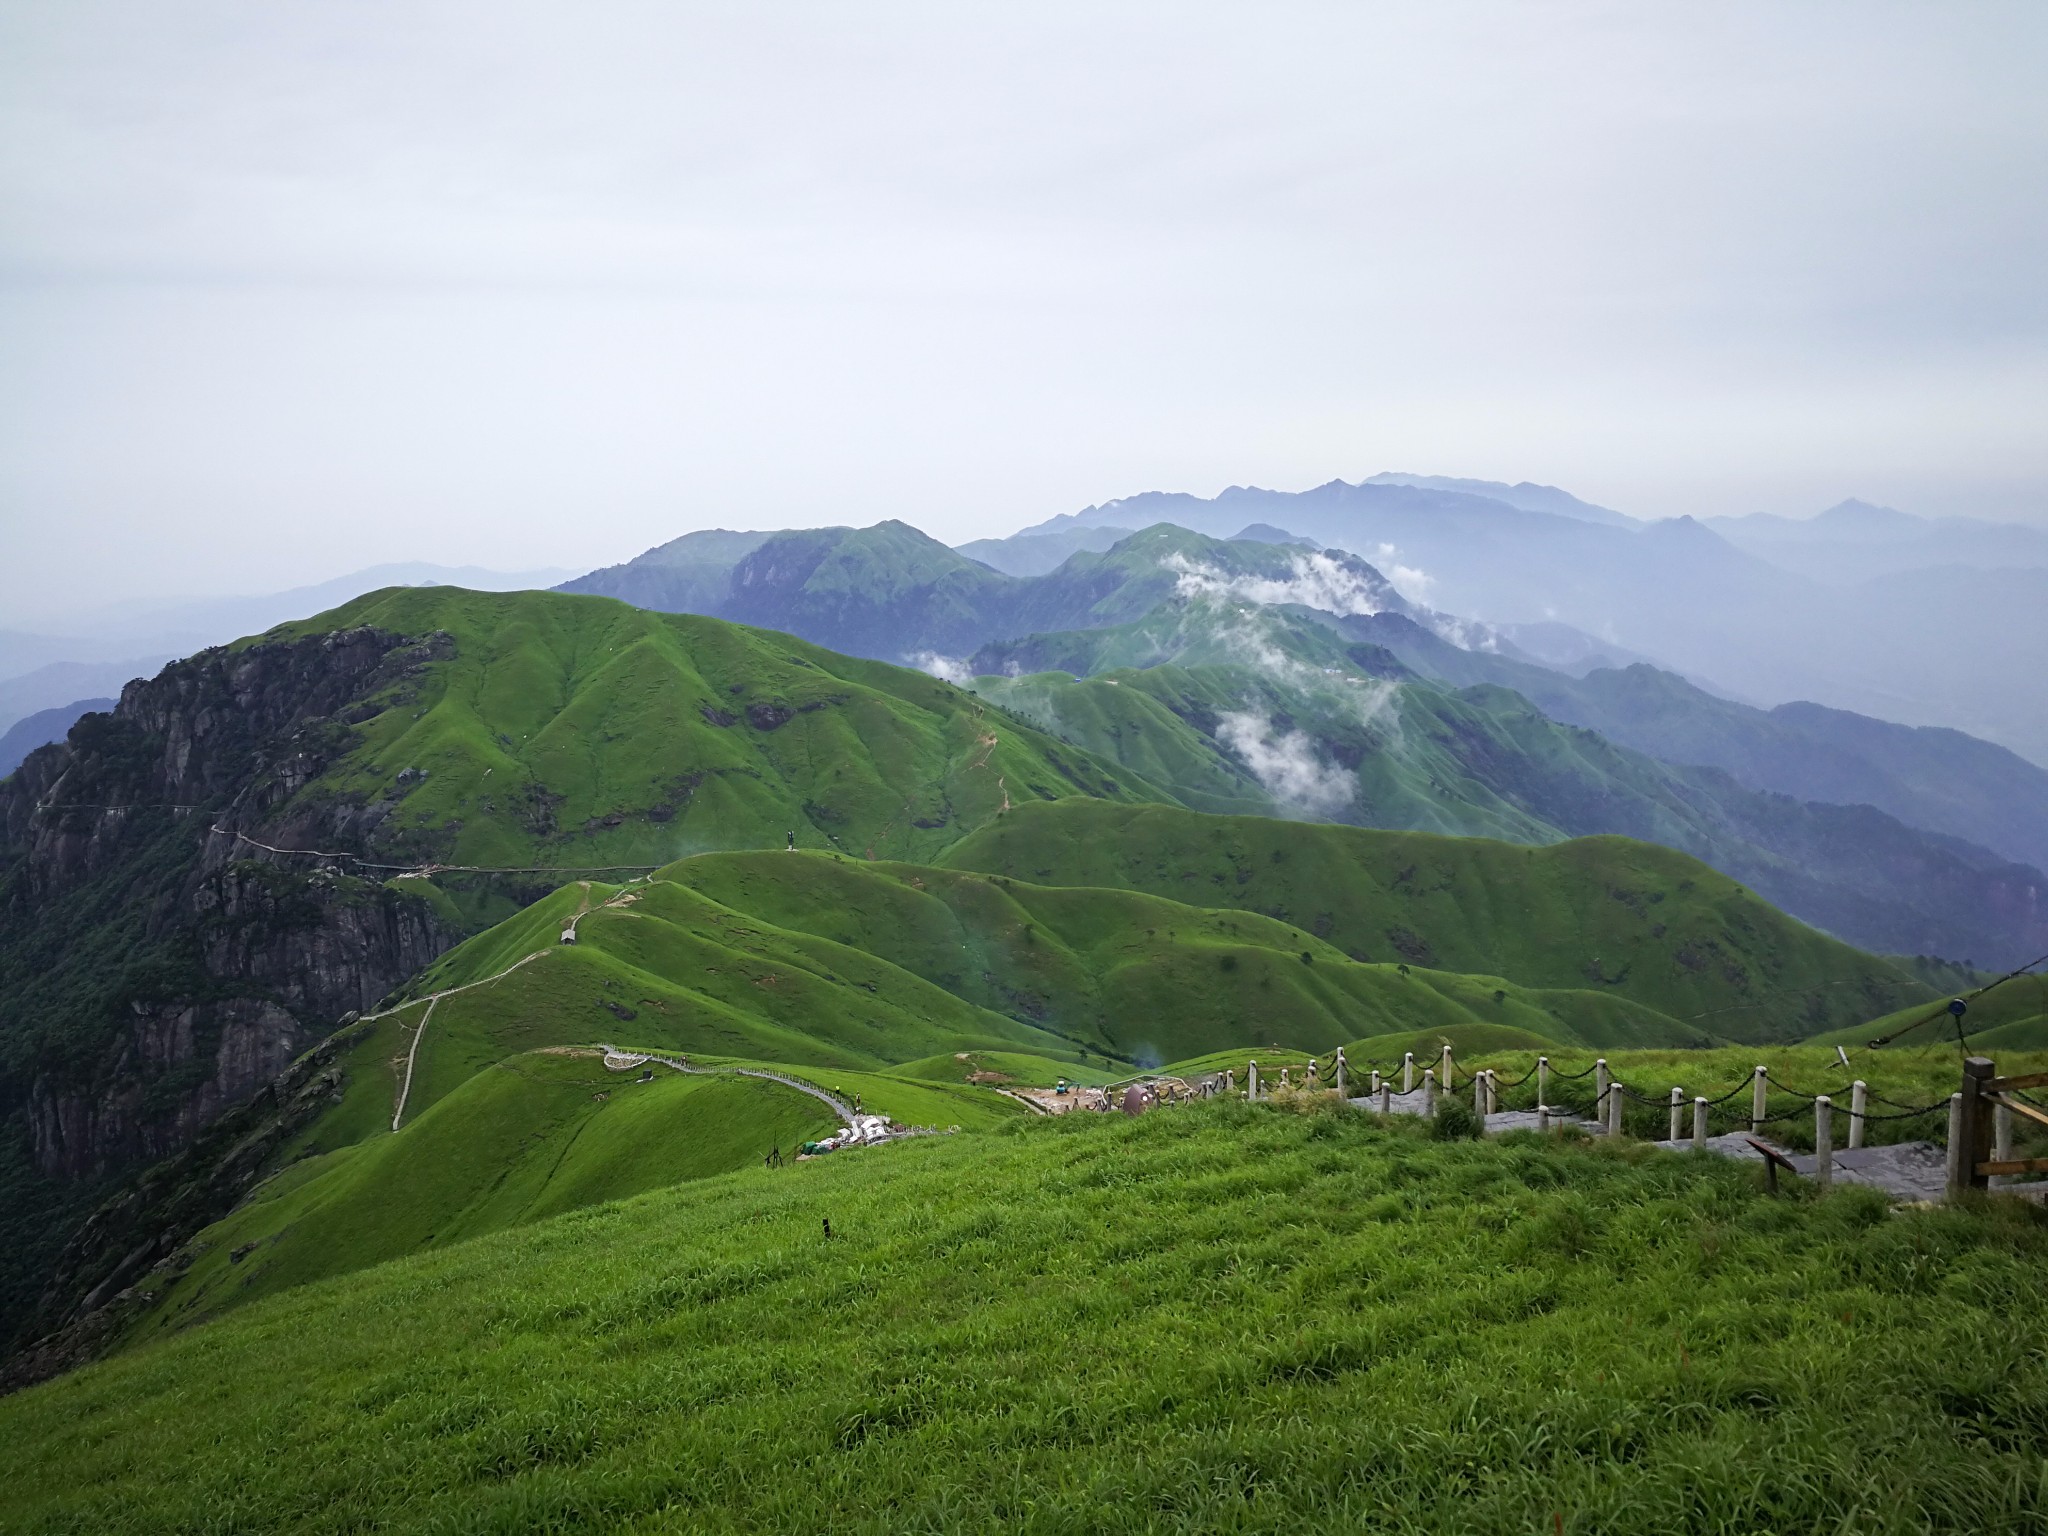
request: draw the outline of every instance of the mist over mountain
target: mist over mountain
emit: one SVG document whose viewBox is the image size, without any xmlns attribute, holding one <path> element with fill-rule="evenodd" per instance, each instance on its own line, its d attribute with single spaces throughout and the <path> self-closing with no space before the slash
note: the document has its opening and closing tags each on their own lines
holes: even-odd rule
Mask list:
<svg viewBox="0 0 2048 1536">
<path fill-rule="evenodd" d="M 156 604 L 78 607 L 47 621 L 44 632 L 0 631 L 0 730 L 29 714 L 93 696 L 116 695 L 127 681 L 153 675 L 165 662 L 323 610 L 384 587 L 447 585 L 487 592 L 546 588 L 568 573 L 551 569 L 506 572 L 473 565 L 451 566 L 411 561 L 376 565 L 329 580 L 272 593 L 167 600 Z"/>
<path fill-rule="evenodd" d="M 1297 493 L 1235 486 L 1211 498 L 1155 491 L 1109 501 L 1026 528 L 1028 536 L 1078 527 L 1164 520 L 1224 538 L 1248 521 L 1260 520 L 1414 573 L 1414 589 L 1434 608 L 1500 627 L 1556 620 L 1685 674 L 1720 693 L 1765 705 L 1806 700 L 1917 725 L 1946 726 L 2001 743 L 2041 764 L 2048 759 L 2048 602 L 2048 565 L 1926 565 L 1844 580 L 1823 580 L 1781 561 L 1783 540 L 1766 555 L 1755 537 L 1744 547 L 1690 516 L 1624 527 L 1516 507 L 1492 496 L 1399 484 L 1349 484 L 1340 480 Z M 1835 523 L 1898 532 L 1903 516 L 1851 511 Z M 2035 547 L 2032 529 L 1998 533 L 2015 550 Z M 1890 547 L 1933 552 L 1941 543 L 1939 529 L 1927 541 Z"/>
<path fill-rule="evenodd" d="M 1612 526 L 1638 527 L 1638 520 L 1618 511 L 1587 502 L 1559 488 L 1525 481 L 1513 484 L 1479 479 L 1383 472 L 1360 482 L 1369 485 L 1396 485 L 1477 495 L 1527 511 L 1548 512 Z"/>
<path fill-rule="evenodd" d="M 2048 568 L 2048 528 L 1959 517 L 1928 518 L 1850 498 L 1810 518 L 1796 519 L 1763 514 L 1702 520 L 1728 541 L 1781 567 L 1827 582 L 1850 583 L 1949 566 L 1994 570 L 2016 567 Z"/>
</svg>

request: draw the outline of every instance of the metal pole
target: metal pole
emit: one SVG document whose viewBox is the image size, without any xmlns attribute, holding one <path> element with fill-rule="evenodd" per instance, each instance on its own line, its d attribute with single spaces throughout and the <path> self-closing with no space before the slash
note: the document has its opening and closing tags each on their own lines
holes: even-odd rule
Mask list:
<svg viewBox="0 0 2048 1536">
<path fill-rule="evenodd" d="M 1833 1157 L 1832 1130 L 1832 1099 L 1826 1095 L 1820 1095 L 1815 1102 L 1816 1182 L 1824 1189 L 1831 1185 Z"/>
<path fill-rule="evenodd" d="M 1865 1132 L 1865 1117 L 1867 1110 L 1867 1084 L 1861 1079 L 1854 1081 L 1852 1086 L 1851 1115 L 1847 1145 L 1851 1151 L 1863 1147 Z"/>
</svg>

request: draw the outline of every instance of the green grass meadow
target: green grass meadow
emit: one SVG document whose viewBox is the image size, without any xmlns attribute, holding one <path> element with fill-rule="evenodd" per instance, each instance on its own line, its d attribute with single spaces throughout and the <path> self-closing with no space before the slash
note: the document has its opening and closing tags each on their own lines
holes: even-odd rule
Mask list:
<svg viewBox="0 0 2048 1536">
<path fill-rule="evenodd" d="M 310 1284 L 0 1401 L 1 1529 L 48 1532 L 1232 1530 L 1360 1529 L 1444 1532 L 2033 1532 L 2048 1521 L 2048 1229 L 2039 1210 L 2009 1201 L 1893 1213 L 1866 1191 L 1765 1197 L 1752 1169 L 1718 1159 L 1559 1140 L 1434 1141 L 1419 1124 L 1215 1103 L 1139 1118 L 1078 1116 L 698 1180 Z"/>
</svg>

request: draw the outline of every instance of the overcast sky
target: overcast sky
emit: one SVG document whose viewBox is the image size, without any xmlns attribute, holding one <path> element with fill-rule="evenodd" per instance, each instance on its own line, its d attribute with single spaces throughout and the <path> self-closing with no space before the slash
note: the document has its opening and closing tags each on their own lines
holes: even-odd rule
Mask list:
<svg viewBox="0 0 2048 1536">
<path fill-rule="evenodd" d="M 1850 494 L 1924 511 L 2048 519 L 2048 5 L 1983 3 L 1081 4 L 340 3 L 0 0 L 0 626 L 32 620 L 54 594 L 265 590 L 398 558 L 517 567 L 607 564 L 687 529 L 906 519 L 955 542 L 1142 489 L 1296 488 L 1385 469 L 1546 481 L 1642 516 L 1817 509 Z"/>
</svg>

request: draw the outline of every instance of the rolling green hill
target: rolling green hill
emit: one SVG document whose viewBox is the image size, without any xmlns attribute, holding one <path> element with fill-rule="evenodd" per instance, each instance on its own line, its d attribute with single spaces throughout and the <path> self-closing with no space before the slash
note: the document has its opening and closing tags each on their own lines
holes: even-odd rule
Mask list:
<svg viewBox="0 0 2048 1536">
<path fill-rule="evenodd" d="M 693 535 L 648 552 L 633 562 L 579 578 L 561 590 L 612 594 L 663 611 L 698 612 L 793 633 L 838 650 L 896 661 L 962 657 L 993 641 L 1027 633 L 1125 624 L 1190 591 L 1240 594 L 1245 602 L 1283 601 L 1294 590 L 1365 611 L 1414 611 L 1379 571 L 1353 556 L 1247 541 L 1216 539 L 1168 524 L 1151 525 L 1103 550 L 1079 549 L 1039 576 L 1008 576 L 961 554 L 900 521 L 886 521 L 864 529 L 840 527 L 778 533 L 735 556 L 742 535 Z"/>
<path fill-rule="evenodd" d="M 517 912 L 583 865 L 653 868 L 701 848 L 837 846 L 863 856 L 925 858 L 1007 805 L 1074 793 L 1155 799 L 1165 795 L 931 677 L 710 619 L 655 614 L 604 598 L 438 588 L 375 592 L 332 612 L 172 664 L 0 782 L 0 1342 L 12 1339 L 68 1234 L 124 1175 L 182 1149 L 224 1112 L 253 1097 L 351 1013 L 364 1012 L 457 940 Z"/>
<path fill-rule="evenodd" d="M 1147 891 L 1208 908 L 1263 914 L 1309 931 L 1355 959 L 1500 975 L 1527 987 L 1585 989 L 1639 1002 L 1701 1031 L 1728 1039 L 1790 1039 L 1927 999 L 1930 990 L 1895 967 L 1791 920 L 1748 891 L 1686 856 L 1651 845 L 1603 836 L 1538 847 L 1246 817 L 1206 817 L 1174 809 L 1076 801 L 1060 807 L 1023 807 L 944 853 L 941 863 L 1034 882 Z"/>
<path fill-rule="evenodd" d="M 610 1079 L 586 1057 L 534 1055 L 604 1043 L 711 1063 L 768 1065 L 908 1122 L 984 1127 L 1021 1111 L 1008 1099 L 955 1087 L 986 1062 L 1017 1082 L 1098 1081 L 1189 1057 L 1289 1059 L 1346 1044 L 1451 1040 L 1460 1051 L 1539 1044 L 1590 1051 L 1710 1043 L 1718 1032 L 1654 1007 L 1645 978 L 1616 976 L 1608 986 L 1551 987 L 1397 961 L 1359 962 L 1331 942 L 1273 916 L 1186 903 L 1126 888 L 1059 886 L 959 869 L 854 860 L 831 853 L 699 854 L 626 886 L 574 882 L 446 955 L 413 984 L 413 1001 L 354 1026 L 325 1050 L 337 1073 L 328 1104 L 266 1153 L 274 1184 L 192 1243 L 141 1290 L 162 1302 L 137 1326 L 146 1331 L 305 1280 L 642 1185 L 626 1176 L 694 1177 L 670 1139 L 700 1140 L 695 1117 L 709 1099 L 641 1115 L 590 1099 Z M 1715 924 L 1717 965 L 1686 998 L 1741 1009 L 1748 995 L 1722 974 L 1730 960 L 1804 932 L 1752 900 L 1674 890 L 1661 915 L 1681 948 Z M 1541 882 L 1562 910 L 1589 897 L 1608 908 L 1629 845 L 1580 849 L 1578 866 Z M 1493 918 L 1463 889 L 1415 919 L 1447 945 L 1484 949 Z M 1883 965 L 1820 939 L 1804 960 L 1866 985 L 1887 975 Z M 254 1253 L 228 1283 L 222 1253 Z M 1680 860 L 1665 876 L 1712 877 Z M 753 1157 L 787 1138 L 754 1136 Z M 1349 892 L 1364 907 L 1385 893 Z"/>
<path fill-rule="evenodd" d="M 1131 625 L 1046 635 L 984 649 L 973 661 L 984 673 L 1022 667 L 1021 674 L 977 677 L 978 693 L 1168 790 L 1184 805 L 1215 812 L 1267 812 L 1366 825 L 1542 842 L 1609 832 L 1679 848 L 1758 890 L 1783 909 L 1865 948 L 2016 964 L 2048 949 L 2047 877 L 1954 839 L 1917 830 L 1871 807 L 1821 804 L 1753 791 L 1718 769 L 1674 766 L 1549 717 L 1521 694 L 1488 682 L 1459 688 L 1423 679 L 1381 647 L 1345 639 L 1356 623 L 1281 605 L 1243 611 L 1223 601 L 1178 601 Z M 1480 658 L 1426 635 L 1435 648 L 1565 687 L 1571 680 L 1499 658 Z M 1371 620 L 1423 631 L 1389 613 Z"/>
<path fill-rule="evenodd" d="M 1084 1116 L 708 1178 L 312 1283 L 0 1401 L 0 1528 L 28 1531 L 680 1530 L 1218 1530 L 1926 1531 L 2018 1536 L 2047 1520 L 2041 1444 L 2048 1371 L 2033 1343 L 2048 1294 L 2048 1227 L 2018 1204 L 1892 1213 L 1865 1191 L 1773 1201 L 1736 1162 L 1564 1142 L 1436 1142 L 1418 1127 L 1216 1104 L 1142 1117 Z"/>
<path fill-rule="evenodd" d="M 384 808 L 371 846 L 447 864 L 542 865 L 656 863 L 704 848 L 781 846 L 791 828 L 811 847 L 831 843 L 869 856 L 916 857 L 943 846 L 1011 801 L 1075 793 L 1160 799 L 1165 792 L 1122 782 L 1089 757 L 996 717 L 954 686 L 916 672 L 839 655 L 791 638 L 688 615 L 659 615 L 607 600 L 534 593 L 480 594 L 435 587 L 381 592 L 279 633 L 280 639 L 367 626 L 403 635 L 445 637 L 421 670 L 355 705 L 351 750 L 272 812 L 277 817 L 337 804 Z"/>
</svg>

